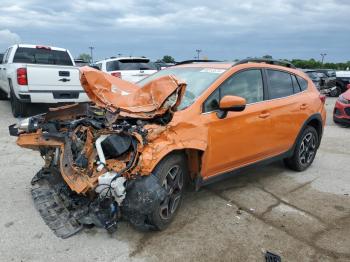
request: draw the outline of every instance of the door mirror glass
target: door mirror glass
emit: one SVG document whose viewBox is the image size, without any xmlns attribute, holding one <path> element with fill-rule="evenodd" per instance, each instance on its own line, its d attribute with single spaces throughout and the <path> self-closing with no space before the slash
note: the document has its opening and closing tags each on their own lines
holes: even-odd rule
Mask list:
<svg viewBox="0 0 350 262">
<path fill-rule="evenodd" d="M 242 111 L 245 109 L 246 103 L 246 99 L 236 96 L 226 95 L 220 100 L 219 107 L 222 111 L 235 111 L 237 112 Z"/>
</svg>

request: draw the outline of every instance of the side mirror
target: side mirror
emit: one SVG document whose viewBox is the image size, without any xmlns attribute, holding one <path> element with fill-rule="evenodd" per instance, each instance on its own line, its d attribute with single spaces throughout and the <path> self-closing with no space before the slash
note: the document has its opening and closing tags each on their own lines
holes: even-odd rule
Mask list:
<svg viewBox="0 0 350 262">
<path fill-rule="evenodd" d="M 226 117 L 228 111 L 232 111 L 239 112 L 244 110 L 246 106 L 246 99 L 242 98 L 243 97 L 234 96 L 226 95 L 228 96 L 224 96 L 220 101 L 219 106 L 220 111 L 218 113 L 218 118 L 220 118 L 221 119 Z"/>
</svg>

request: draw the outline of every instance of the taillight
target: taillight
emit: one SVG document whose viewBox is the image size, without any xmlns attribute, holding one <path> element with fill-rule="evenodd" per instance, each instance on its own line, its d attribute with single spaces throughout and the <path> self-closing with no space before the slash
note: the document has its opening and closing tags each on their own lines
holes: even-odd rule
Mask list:
<svg viewBox="0 0 350 262">
<path fill-rule="evenodd" d="M 36 46 L 36 49 L 40 49 L 51 50 L 51 48 L 47 46 Z"/>
<path fill-rule="evenodd" d="M 322 103 L 325 104 L 326 98 L 326 96 L 322 94 L 320 94 L 319 97 Z"/>
<path fill-rule="evenodd" d="M 18 68 L 17 71 L 17 83 L 20 85 L 28 85 L 27 74 L 27 69 L 25 68 Z"/>
<path fill-rule="evenodd" d="M 112 73 L 111 74 L 111 75 L 119 78 L 122 78 L 121 73 L 122 72 L 114 72 Z"/>
</svg>

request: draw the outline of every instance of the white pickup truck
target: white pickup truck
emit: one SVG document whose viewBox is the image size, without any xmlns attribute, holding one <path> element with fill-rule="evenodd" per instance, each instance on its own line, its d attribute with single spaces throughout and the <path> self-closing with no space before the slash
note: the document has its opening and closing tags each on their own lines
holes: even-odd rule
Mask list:
<svg viewBox="0 0 350 262">
<path fill-rule="evenodd" d="M 69 51 L 62 48 L 21 44 L 11 46 L 7 49 L 0 65 L 0 99 L 10 99 L 12 112 L 15 117 L 25 116 L 29 105 L 32 103 L 47 103 L 86 102 L 89 100 L 80 83 L 80 74 L 79 69 L 75 66 L 74 61 Z"/>
</svg>

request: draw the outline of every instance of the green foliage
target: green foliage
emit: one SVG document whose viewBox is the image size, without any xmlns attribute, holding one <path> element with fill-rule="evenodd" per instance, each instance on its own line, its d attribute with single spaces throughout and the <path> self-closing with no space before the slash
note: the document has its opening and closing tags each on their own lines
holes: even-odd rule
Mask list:
<svg viewBox="0 0 350 262">
<path fill-rule="evenodd" d="M 307 60 L 298 59 L 294 59 L 290 61 L 293 64 L 298 68 L 309 69 L 317 69 L 322 68 L 340 70 L 344 70 L 348 68 L 349 67 L 350 69 L 350 61 L 341 63 L 325 63 L 322 65 L 323 64 L 319 61 L 315 61 L 317 60 L 313 59 L 314 58 Z"/>
<path fill-rule="evenodd" d="M 83 53 L 79 55 L 78 58 L 79 59 L 81 59 L 85 62 L 90 62 L 91 60 L 91 56 L 90 55 L 86 53 Z"/>
<path fill-rule="evenodd" d="M 165 55 L 162 59 L 163 62 L 166 63 L 175 63 L 175 59 L 171 56 L 169 55 Z"/>
</svg>

